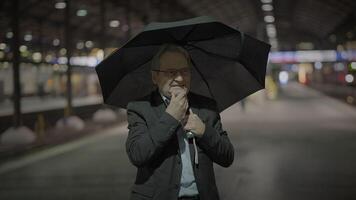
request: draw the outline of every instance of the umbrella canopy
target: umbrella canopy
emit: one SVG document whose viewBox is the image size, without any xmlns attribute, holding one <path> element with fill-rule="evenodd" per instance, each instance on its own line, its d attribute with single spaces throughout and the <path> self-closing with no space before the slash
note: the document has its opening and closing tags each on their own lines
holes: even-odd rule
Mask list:
<svg viewBox="0 0 356 200">
<path fill-rule="evenodd" d="M 209 17 L 204 16 L 186 20 L 166 23 L 152 23 L 147 25 L 143 31 L 129 41 L 121 48 L 115 51 L 100 63 L 96 68 L 100 83 L 104 99 L 104 103 L 124 108 L 126 108 L 128 102 L 138 99 L 152 92 L 155 88 L 152 82 L 151 73 L 151 60 L 162 44 L 171 43 L 179 45 L 186 49 L 190 55 L 193 64 L 191 86 L 191 91 L 204 96 L 215 99 L 218 109 L 220 112 L 247 96 L 259 90 L 264 88 L 265 80 L 266 67 L 270 45 L 256 39 Z"/>
</svg>

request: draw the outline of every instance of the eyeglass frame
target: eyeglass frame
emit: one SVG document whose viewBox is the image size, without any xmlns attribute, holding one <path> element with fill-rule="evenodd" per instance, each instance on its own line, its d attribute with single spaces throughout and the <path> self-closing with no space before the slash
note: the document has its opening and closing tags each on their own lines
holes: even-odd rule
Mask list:
<svg viewBox="0 0 356 200">
<path fill-rule="evenodd" d="M 186 67 L 184 68 L 179 69 L 167 70 L 161 70 L 155 69 L 151 71 L 166 73 L 164 74 L 168 75 L 170 77 L 175 77 L 178 73 L 178 71 L 181 75 L 186 76 L 190 74 L 191 73 L 191 69 L 190 67 Z"/>
</svg>

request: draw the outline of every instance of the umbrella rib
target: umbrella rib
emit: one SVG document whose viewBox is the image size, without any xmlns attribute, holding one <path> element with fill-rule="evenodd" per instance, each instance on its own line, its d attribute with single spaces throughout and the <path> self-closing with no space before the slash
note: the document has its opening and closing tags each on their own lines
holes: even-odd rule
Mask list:
<svg viewBox="0 0 356 200">
<path fill-rule="evenodd" d="M 238 58 L 233 58 L 229 57 L 216 54 L 209 52 L 195 45 L 190 44 L 186 44 L 193 47 L 194 48 L 196 48 L 203 52 L 207 54 L 215 57 L 222 58 L 229 60 L 230 60 L 241 63 L 242 64 L 239 60 Z M 254 76 L 251 77 L 254 77 L 256 79 L 259 84 L 261 84 L 259 80 Z M 263 86 L 262 84 L 261 86 Z"/>
<path fill-rule="evenodd" d="M 195 45 L 191 44 L 186 44 L 189 46 L 191 46 L 197 49 L 198 49 L 203 52 L 212 56 L 226 59 L 238 62 L 239 60 L 236 58 L 234 58 L 226 56 L 220 55 L 206 51 L 206 50 L 199 47 Z"/>
<path fill-rule="evenodd" d="M 195 26 L 197 25 L 193 26 L 192 30 L 191 28 L 190 30 L 182 39 L 181 41 L 185 41 L 190 34 L 195 30 L 197 26 Z"/>
</svg>

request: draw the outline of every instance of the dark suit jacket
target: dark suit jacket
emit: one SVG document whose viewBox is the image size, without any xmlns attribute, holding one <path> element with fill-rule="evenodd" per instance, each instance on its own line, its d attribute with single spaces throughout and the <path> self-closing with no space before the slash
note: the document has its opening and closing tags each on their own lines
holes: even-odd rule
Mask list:
<svg viewBox="0 0 356 200">
<path fill-rule="evenodd" d="M 127 105 L 128 124 L 129 132 L 126 144 L 126 148 L 129 159 L 138 169 L 135 183 L 132 188 L 131 197 L 132 200 L 144 199 L 165 200 L 177 200 L 180 186 L 181 172 L 181 160 L 176 132 L 181 125 L 175 118 L 165 112 L 166 108 L 157 89 L 155 92 L 139 100 L 131 102 Z M 190 143 L 190 149 L 194 173 L 200 197 L 203 200 L 218 200 L 219 198 L 214 175 L 213 162 L 225 167 L 230 166 L 234 159 L 234 149 L 228 138 L 227 134 L 222 128 L 219 115 L 216 111 L 216 104 L 214 100 L 190 92 L 188 95 L 189 104 L 195 114 L 199 116 L 206 125 L 206 129 L 203 137 L 197 139 L 199 165 L 194 165 L 194 145 Z"/>
</svg>

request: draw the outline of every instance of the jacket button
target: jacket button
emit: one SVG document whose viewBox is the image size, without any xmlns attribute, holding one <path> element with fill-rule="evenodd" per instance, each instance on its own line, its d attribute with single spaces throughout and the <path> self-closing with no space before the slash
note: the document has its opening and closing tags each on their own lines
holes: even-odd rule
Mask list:
<svg viewBox="0 0 356 200">
<path fill-rule="evenodd" d="M 179 189 L 179 185 L 177 184 L 175 184 L 175 189 Z"/>
</svg>

